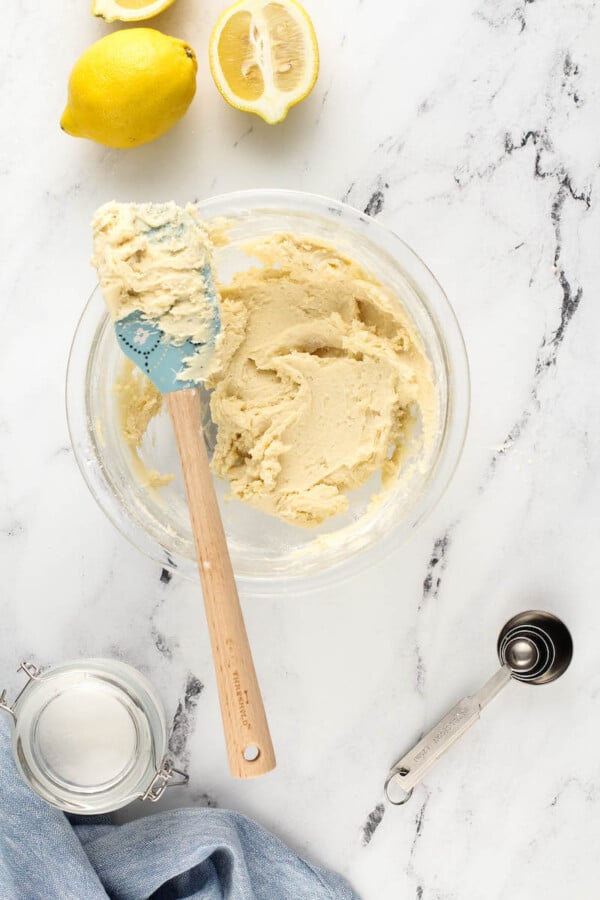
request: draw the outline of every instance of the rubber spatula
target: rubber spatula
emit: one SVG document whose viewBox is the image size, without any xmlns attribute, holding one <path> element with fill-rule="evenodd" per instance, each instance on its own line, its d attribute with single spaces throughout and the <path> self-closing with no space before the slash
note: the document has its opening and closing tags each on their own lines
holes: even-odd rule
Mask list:
<svg viewBox="0 0 600 900">
<path fill-rule="evenodd" d="M 151 380 L 162 393 L 173 424 L 183 473 L 211 643 L 230 769 L 234 777 L 245 778 L 263 774 L 275 768 L 275 757 L 261 694 L 256 675 L 210 469 L 201 423 L 201 410 L 195 376 L 193 382 L 185 377 L 191 360 L 196 374 L 208 361 L 220 330 L 219 304 L 209 264 L 199 256 L 195 275 L 202 274 L 203 296 L 194 298 L 203 305 L 207 324 L 205 341 L 189 340 L 175 341 L 161 329 L 161 317 L 153 321 L 143 310 L 145 299 L 140 277 L 143 257 L 152 265 L 152 242 L 159 242 L 161 254 L 175 233 L 174 249 L 186 245 L 185 227 L 198 227 L 188 214 L 173 204 L 110 204 L 98 211 L 95 218 L 95 259 L 104 294 L 115 321 L 116 336 L 122 350 Z M 102 255 L 102 242 L 97 240 L 97 219 L 108 207 L 113 217 L 127 213 L 130 230 L 132 220 L 140 231 L 131 247 L 133 257 L 127 257 L 126 242 L 113 241 L 119 256 Z M 178 299 L 186 305 L 186 266 L 180 266 L 177 249 L 173 257 L 174 271 L 156 271 L 157 278 L 149 278 L 155 300 L 163 278 L 183 294 Z M 120 319 L 115 311 L 116 292 L 127 298 L 120 308 L 129 309 L 138 302 L 140 306 Z M 149 208 L 159 210 L 158 223 L 147 214 Z M 139 218 L 131 215 L 132 209 L 143 211 Z M 156 223 L 148 227 L 148 219 Z"/>
</svg>

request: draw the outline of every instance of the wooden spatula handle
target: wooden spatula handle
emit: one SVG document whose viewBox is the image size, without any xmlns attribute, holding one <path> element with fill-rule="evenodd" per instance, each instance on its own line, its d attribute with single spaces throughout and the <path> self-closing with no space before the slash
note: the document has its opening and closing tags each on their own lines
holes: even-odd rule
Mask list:
<svg viewBox="0 0 600 900">
<path fill-rule="evenodd" d="M 197 389 L 172 392 L 164 397 L 173 422 L 185 483 L 216 673 L 225 738 L 231 771 L 234 776 L 244 778 L 263 774 L 275 768 L 275 757 L 261 694 L 255 671 L 211 474 L 202 431 L 200 406 Z"/>
</svg>

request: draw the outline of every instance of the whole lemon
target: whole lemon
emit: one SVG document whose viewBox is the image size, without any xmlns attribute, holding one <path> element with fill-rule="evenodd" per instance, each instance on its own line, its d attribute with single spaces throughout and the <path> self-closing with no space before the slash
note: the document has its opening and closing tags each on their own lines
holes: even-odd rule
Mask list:
<svg viewBox="0 0 600 900">
<path fill-rule="evenodd" d="M 94 43 L 80 57 L 72 69 L 68 87 L 68 101 L 60 122 L 61 128 L 71 135 L 90 139 L 110 147 L 121 148 L 135 147 L 153 140 L 168 130 L 184 115 L 195 94 L 197 62 L 193 49 L 185 42 L 150 28 L 133 28 L 112 33 Z"/>
</svg>

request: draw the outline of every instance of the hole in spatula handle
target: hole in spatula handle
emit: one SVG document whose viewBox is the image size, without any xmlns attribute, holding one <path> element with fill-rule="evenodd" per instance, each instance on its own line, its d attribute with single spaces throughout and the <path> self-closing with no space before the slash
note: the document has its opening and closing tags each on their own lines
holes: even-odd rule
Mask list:
<svg viewBox="0 0 600 900">
<path fill-rule="evenodd" d="M 254 762 L 259 758 L 260 754 L 260 749 L 255 745 L 249 745 L 244 748 L 243 753 L 244 759 L 248 762 Z"/>
</svg>

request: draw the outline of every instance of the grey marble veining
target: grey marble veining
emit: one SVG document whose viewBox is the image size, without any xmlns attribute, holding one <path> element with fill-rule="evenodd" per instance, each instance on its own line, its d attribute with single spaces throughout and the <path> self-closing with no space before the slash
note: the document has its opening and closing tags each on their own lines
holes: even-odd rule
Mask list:
<svg viewBox="0 0 600 900">
<path fill-rule="evenodd" d="M 76 655 L 115 655 L 139 667 L 157 686 L 172 724 L 172 750 L 190 771 L 190 786 L 169 791 L 163 804 L 224 805 L 254 816 L 309 858 L 343 872 L 367 900 L 589 900 L 598 894 L 600 825 L 598 536 L 600 487 L 598 389 L 600 182 L 600 4 L 591 0 L 426 0 L 416 5 L 377 0 L 305 0 L 320 39 L 323 66 L 314 94 L 275 129 L 226 107 L 212 85 L 205 52 L 210 29 L 224 4 L 218 0 L 180 0 L 152 24 L 191 42 L 199 56 L 198 95 L 186 118 L 158 142 L 128 153 L 70 139 L 58 129 L 71 62 L 92 41 L 110 30 L 72 0 L 47 5 L 8 0 L 0 33 L 0 189 L 6 211 L 0 223 L 0 379 L 0 542 L 2 683 L 13 693 L 20 686 L 15 666 L 26 657 L 45 665 Z M 69 444 L 63 406 L 66 359 L 75 324 L 95 281 L 89 259 L 91 214 L 106 199 L 193 199 L 252 186 L 298 188 L 341 198 L 393 228 L 429 263 L 456 310 L 468 347 L 473 387 L 470 431 L 461 464 L 441 505 L 404 547 L 373 570 L 313 595 L 242 599 L 278 756 L 278 769 L 267 778 L 242 784 L 228 777 L 210 652 L 198 591 L 130 549 L 97 508 L 80 477 Z M 494 671 L 497 630 L 510 615 L 527 606 L 547 607 L 565 618 L 575 637 L 575 661 L 565 678 L 542 689 L 510 684 L 478 724 L 399 809 L 384 805 L 383 783 L 388 767 L 456 701 Z"/>
</svg>

